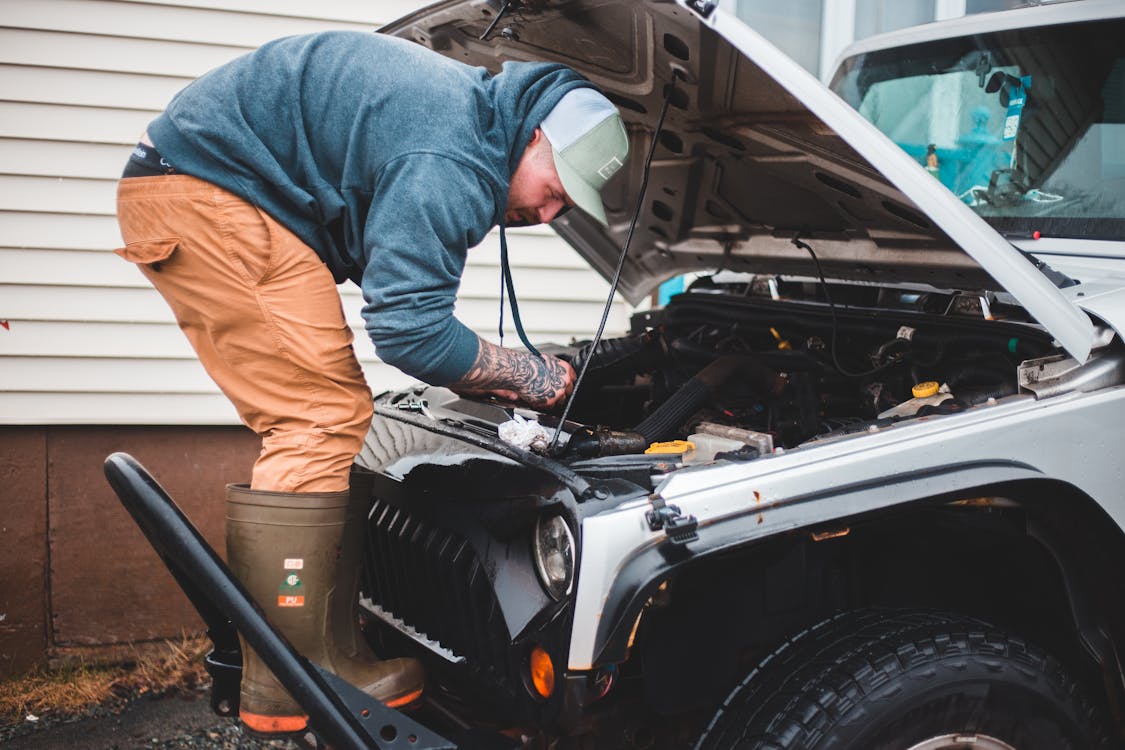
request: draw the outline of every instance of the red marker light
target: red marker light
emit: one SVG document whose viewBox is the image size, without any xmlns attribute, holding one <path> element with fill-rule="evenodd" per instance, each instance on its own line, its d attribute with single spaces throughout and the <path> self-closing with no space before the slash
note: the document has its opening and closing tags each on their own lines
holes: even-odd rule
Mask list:
<svg viewBox="0 0 1125 750">
<path fill-rule="evenodd" d="M 1034 240 L 1039 240 L 1041 236 L 1041 232 L 1037 230 L 1036 230 L 1032 232 L 1031 237 Z"/>
</svg>

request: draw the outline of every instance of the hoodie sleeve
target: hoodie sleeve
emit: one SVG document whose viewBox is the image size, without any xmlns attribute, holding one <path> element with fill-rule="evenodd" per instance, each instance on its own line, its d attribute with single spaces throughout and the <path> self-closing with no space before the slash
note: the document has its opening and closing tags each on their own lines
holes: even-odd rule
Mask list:
<svg viewBox="0 0 1125 750">
<path fill-rule="evenodd" d="M 449 157 L 427 153 L 404 155 L 386 165 L 378 176 L 364 230 L 366 264 L 362 277 L 364 325 L 382 360 L 423 381 L 439 385 L 455 382 L 469 370 L 478 355 L 478 336 L 452 315 L 468 248 L 480 243 L 491 226 L 496 204 L 491 188 L 473 169 Z"/>
</svg>

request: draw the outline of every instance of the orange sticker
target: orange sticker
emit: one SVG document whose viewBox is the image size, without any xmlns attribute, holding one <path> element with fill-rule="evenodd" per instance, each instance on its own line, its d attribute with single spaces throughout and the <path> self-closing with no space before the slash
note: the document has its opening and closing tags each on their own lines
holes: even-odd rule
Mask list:
<svg viewBox="0 0 1125 750">
<path fill-rule="evenodd" d="M 304 606 L 304 597 L 299 595 L 278 595 L 278 607 L 299 607 Z"/>
</svg>

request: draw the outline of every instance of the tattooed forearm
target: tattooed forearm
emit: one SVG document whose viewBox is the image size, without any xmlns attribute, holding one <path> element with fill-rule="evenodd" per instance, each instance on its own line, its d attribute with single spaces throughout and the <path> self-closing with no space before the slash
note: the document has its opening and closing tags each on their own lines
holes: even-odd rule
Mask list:
<svg viewBox="0 0 1125 750">
<path fill-rule="evenodd" d="M 457 382 L 449 387 L 462 394 L 493 395 L 513 401 L 520 401 L 532 407 L 543 409 L 554 407 L 568 394 L 573 386 L 575 373 L 568 363 L 550 356 L 538 357 L 525 352 L 500 347 L 481 339 L 477 358 L 470 370 Z"/>
</svg>

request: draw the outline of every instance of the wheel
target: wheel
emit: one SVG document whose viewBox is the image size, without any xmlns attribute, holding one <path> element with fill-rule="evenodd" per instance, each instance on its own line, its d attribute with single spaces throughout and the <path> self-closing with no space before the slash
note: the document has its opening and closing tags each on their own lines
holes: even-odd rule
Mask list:
<svg viewBox="0 0 1125 750">
<path fill-rule="evenodd" d="M 1093 706 L 1056 660 L 1033 645 L 980 621 L 943 613 L 893 610 L 864 610 L 835 616 L 794 637 L 760 663 L 726 699 L 696 745 L 699 750 L 1086 750 L 1108 746 Z"/>
</svg>

